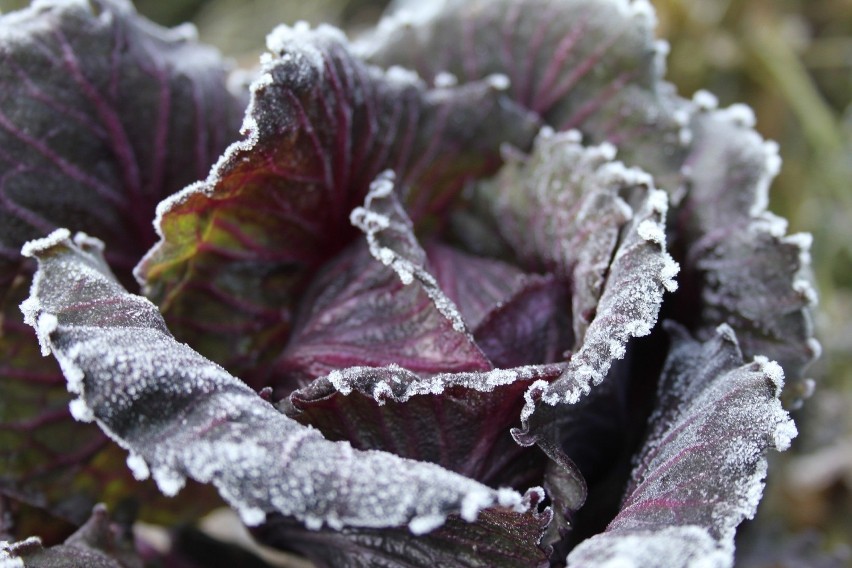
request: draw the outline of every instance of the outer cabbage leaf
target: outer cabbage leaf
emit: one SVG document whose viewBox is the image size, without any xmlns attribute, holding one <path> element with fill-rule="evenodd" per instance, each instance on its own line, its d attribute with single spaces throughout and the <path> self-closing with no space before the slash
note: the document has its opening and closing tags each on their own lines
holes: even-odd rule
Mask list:
<svg viewBox="0 0 852 568">
<path fill-rule="evenodd" d="M 735 528 L 745 519 L 753 516 L 762 493 L 767 467 L 765 452 L 771 448 L 785 451 L 796 434 L 795 426 L 778 399 L 783 383 L 783 371 L 777 363 L 759 357 L 745 365 L 734 334 L 729 326 L 720 326 L 715 337 L 703 344 L 693 340 L 683 328 L 672 323 L 673 345 L 661 379 L 656 410 L 650 420 L 648 437 L 639 455 L 620 511 L 604 532 L 581 543 L 568 557 L 568 566 L 595 566 L 620 564 L 673 568 L 697 565 L 720 567 L 732 566 Z"/>
<path fill-rule="evenodd" d="M 685 296 L 683 303 L 703 306 L 694 324 L 702 337 L 711 337 L 716 325 L 727 322 L 734 328 L 746 356 L 765 355 L 778 361 L 784 369 L 789 382 L 787 396 L 791 400 L 806 397 L 812 387 L 802 378 L 806 367 L 821 351 L 814 337 L 811 310 L 817 299 L 810 273 L 810 234 L 786 235 L 786 222 L 766 211 L 769 184 L 780 167 L 777 145 L 763 140 L 752 129 L 754 118 L 749 108 L 738 105 L 722 110 L 714 110 L 715 103 L 710 95 L 702 94 L 697 97 L 706 107 L 694 119 L 695 142 L 684 166 L 689 192 L 676 218 L 678 236 L 684 241 L 686 281 L 690 283 L 692 295 Z"/>
<path fill-rule="evenodd" d="M 105 506 L 101 504 L 95 507 L 86 523 L 82 526 L 62 544 L 45 549 L 38 538 L 32 537 L 17 543 L 0 543 L 0 564 L 5 568 L 21 567 L 36 568 L 142 568 L 143 562 L 136 553 L 132 534 L 129 527 L 120 525 L 111 521 Z"/>
<path fill-rule="evenodd" d="M 319 432 L 282 415 L 243 383 L 172 337 L 156 307 L 145 298 L 127 293 L 111 274 L 100 252 L 101 244 L 79 234 L 72 243 L 66 230 L 57 230 L 48 237 L 26 244 L 23 253 L 40 259 L 30 298 L 21 305 L 27 320 L 37 331 L 44 353 L 53 353 L 61 364 L 71 392 L 79 396 L 71 404 L 72 413 L 80 420 L 96 422 L 116 443 L 129 450 L 128 465 L 139 479 L 151 475 L 165 495 L 175 495 L 188 477 L 216 486 L 223 498 L 238 510 L 246 524 L 259 525 L 271 512 L 293 517 L 314 530 L 326 524 L 337 530 L 344 527 L 379 528 L 405 526 L 420 534 L 438 528 L 449 514 L 459 513 L 465 521 L 474 521 L 481 509 L 498 505 L 525 512 L 521 496 L 509 489 L 495 490 L 432 464 L 413 461 L 382 452 L 354 450 L 349 443 L 326 441 Z"/>
<path fill-rule="evenodd" d="M 246 139 L 231 146 L 205 182 L 189 188 L 161 206 L 158 224 L 162 239 L 141 265 L 138 273 L 180 337 L 191 337 L 201 351 L 227 363 L 230 368 L 263 368 L 266 356 L 285 342 L 291 324 L 293 299 L 319 267 L 358 235 L 348 222 L 349 211 L 363 203 L 371 182 L 385 169 L 394 169 L 402 186 L 410 188 L 404 197 L 410 214 L 416 221 L 448 204 L 470 178 L 491 173 L 499 164 L 499 146 L 503 141 L 526 147 L 539 126 L 537 118 L 505 98 L 500 81 L 485 80 L 461 87 L 429 89 L 414 74 L 395 68 L 384 72 L 353 57 L 341 32 L 325 26 L 315 29 L 278 27 L 267 40 L 273 55 L 265 56 L 261 78 L 252 85 L 252 99 L 243 128 Z"/>
<path fill-rule="evenodd" d="M 416 70 L 426 80 L 448 81 L 448 77 L 463 83 L 499 73 L 509 78 L 511 98 L 542 116 L 545 122 L 558 130 L 579 129 L 595 144 L 607 141 L 616 145 L 626 161 L 652 172 L 661 186 L 674 190 L 678 182 L 678 169 L 688 139 L 689 106 L 674 95 L 672 87 L 662 81 L 667 43 L 654 41 L 653 30 L 656 20 L 650 3 L 645 0 L 443 0 L 427 3 L 412 1 L 395 3 L 398 9 L 381 22 L 376 31 L 356 45 L 367 60 L 383 67 L 398 65 Z"/>
<path fill-rule="evenodd" d="M 22 244 L 61 225 L 85 230 L 111 243 L 109 261 L 124 282 L 130 281 L 130 270 L 156 238 L 151 222 L 156 203 L 203 174 L 236 133 L 244 101 L 226 89 L 226 70 L 218 51 L 195 42 L 192 28 L 163 29 L 137 16 L 131 4 L 121 0 L 40 2 L 30 8 L 0 16 L 0 304 L 0 492 L 43 508 L 76 524 L 84 523 L 97 499 L 120 499 L 130 479 L 116 472 L 114 455 L 107 449 L 107 439 L 94 427 L 70 428 L 64 377 L 55 362 L 39 356 L 32 329 L 24 325 L 17 305 L 25 298 L 33 267 L 19 255 Z M 109 496 L 97 496 L 107 480 L 111 489 Z M 39 534 L 49 533 L 46 526 L 39 526 Z M 22 531 L 29 520 L 21 519 Z"/>
</svg>

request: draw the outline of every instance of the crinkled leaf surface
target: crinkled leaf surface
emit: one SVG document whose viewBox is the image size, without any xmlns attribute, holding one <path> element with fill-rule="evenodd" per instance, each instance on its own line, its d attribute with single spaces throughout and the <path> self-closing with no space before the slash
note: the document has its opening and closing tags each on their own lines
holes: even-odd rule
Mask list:
<svg viewBox="0 0 852 568">
<path fill-rule="evenodd" d="M 816 304 L 816 293 L 810 278 L 810 234 L 786 235 L 786 222 L 766 211 L 769 184 L 781 165 L 776 144 L 762 140 L 752 129 L 753 115 L 748 107 L 736 106 L 716 111 L 711 106 L 694 117 L 695 142 L 685 165 L 689 193 L 677 215 L 677 235 L 687 244 L 685 260 L 686 279 L 701 297 L 687 296 L 684 300 L 702 305 L 697 323 L 701 336 L 710 337 L 718 324 L 727 323 L 734 328 L 746 356 L 765 355 L 778 361 L 784 369 L 790 383 L 787 395 L 792 399 L 804 397 L 809 389 L 803 378 L 804 369 L 821 351 L 815 339 L 810 309 Z"/>
<path fill-rule="evenodd" d="M 649 175 L 613 161 L 615 149 L 610 145 L 583 147 L 576 132 L 558 133 L 542 132 L 530 157 L 508 162 L 499 173 L 495 182 L 482 186 L 479 197 L 501 234 L 524 264 L 550 270 L 571 284 L 575 349 L 561 378 L 555 382 L 531 386 L 523 416 L 525 433 L 518 438 L 532 444 L 538 435 L 531 431 L 542 427 L 560 411 L 547 410 L 549 419 L 540 414 L 533 424 L 527 423 L 537 407 L 576 402 L 604 378 L 613 360 L 623 357 L 629 338 L 648 334 L 655 323 L 665 290 L 674 291 L 677 265 L 667 253 L 664 226 L 667 204 L 665 193 L 652 187 Z"/>
<path fill-rule="evenodd" d="M 155 306 L 144 298 L 127 293 L 108 271 L 97 242 L 78 235 L 72 243 L 66 230 L 57 230 L 46 238 L 28 243 L 23 251 L 40 259 L 30 298 L 22 306 L 28 324 L 35 326 L 44 352 L 52 352 L 60 362 L 70 390 L 79 396 L 70 406 L 76 418 L 95 421 L 112 439 L 130 451 L 128 465 L 139 479 L 151 475 L 165 494 L 176 495 L 188 477 L 214 485 L 248 524 L 260 524 L 270 512 L 294 517 L 314 530 L 326 524 L 337 529 L 347 526 L 378 528 L 408 525 L 415 532 L 427 532 L 441 525 L 448 514 L 459 513 L 466 521 L 474 521 L 480 510 L 496 504 L 525 512 L 520 495 L 508 489 L 497 491 L 432 464 L 412 461 L 382 452 L 354 450 L 349 443 L 328 441 L 315 429 L 301 425 L 283 415 L 223 369 L 172 338 Z"/>
<path fill-rule="evenodd" d="M 93 426 L 70 427 L 65 381 L 55 361 L 39 357 L 33 330 L 24 325 L 17 305 L 26 297 L 32 269 L 19 254 L 25 241 L 45 234 L 59 225 L 84 230 L 111 243 L 109 261 L 124 281 L 130 281 L 130 270 L 156 238 L 150 222 L 157 202 L 203 175 L 236 133 L 243 102 L 226 89 L 226 70 L 216 50 L 196 43 L 191 28 L 163 29 L 137 16 L 131 4 L 120 0 L 41 2 L 29 9 L 0 16 L 0 302 L 0 490 L 77 523 L 84 522 L 97 498 L 118 499 L 128 481 L 115 471 L 115 457 L 105 450 L 107 439 Z M 108 481 L 111 496 L 97 496 Z"/>
<path fill-rule="evenodd" d="M 406 457 L 433 462 L 488 484 L 520 486 L 528 485 L 541 477 L 543 466 L 539 452 L 519 447 L 509 435 L 509 428 L 517 423 L 526 388 L 535 380 L 551 381 L 560 375 L 563 365 L 537 365 L 525 367 L 470 373 L 451 373 L 422 377 L 398 366 L 378 368 L 354 367 L 334 372 L 293 393 L 283 407 L 299 421 L 318 427 L 328 438 L 349 440 L 355 447 L 383 449 Z"/>
<path fill-rule="evenodd" d="M 507 77 L 512 98 L 535 112 L 557 130 L 579 129 L 595 143 L 610 141 L 629 162 L 651 171 L 663 187 L 674 188 L 677 184 L 677 170 L 689 135 L 685 127 L 689 117 L 687 105 L 673 94 L 673 89 L 662 81 L 663 61 L 668 46 L 654 41 L 655 12 L 648 1 L 602 0 L 444 0 L 426 3 L 413 1 L 396 3 L 397 9 L 381 22 L 376 31 L 358 44 L 359 51 L 370 61 L 381 66 L 399 65 L 416 70 L 425 80 L 443 82 L 452 79 L 463 83 L 499 73 Z"/>
<path fill-rule="evenodd" d="M 582 567 L 621 564 L 676 568 L 696 565 L 720 567 L 733 565 L 734 531 L 744 519 L 753 517 L 762 493 L 767 467 L 765 452 L 770 449 L 786 450 L 796 433 L 795 426 L 778 399 L 783 383 L 783 371 L 778 364 L 761 357 L 744 365 L 734 332 L 727 326 L 720 326 L 715 337 L 703 344 L 693 340 L 683 328 L 672 323 L 673 345 L 661 379 L 656 410 L 651 417 L 647 441 L 639 455 L 620 511 L 605 532 L 581 543 L 568 557 L 569 566 Z"/>
<path fill-rule="evenodd" d="M 415 221 L 447 204 L 471 177 L 489 174 L 499 165 L 499 146 L 503 141 L 526 147 L 540 124 L 535 116 L 512 103 L 501 90 L 501 82 L 486 80 L 459 87 L 429 89 L 414 74 L 395 68 L 384 72 L 353 57 L 341 32 L 325 26 L 315 29 L 279 27 L 267 40 L 273 55 L 265 56 L 261 78 L 252 86 L 252 99 L 244 127 L 246 139 L 231 146 L 207 180 L 163 204 L 158 222 L 162 238 L 138 271 L 180 337 L 192 336 L 201 350 L 237 368 L 260 368 L 265 348 L 280 349 L 290 328 L 294 299 L 318 267 L 347 245 L 358 234 L 349 223 L 350 210 L 362 204 L 371 183 L 385 168 L 395 171 L 402 186 L 409 188 L 404 199 Z"/>
<path fill-rule="evenodd" d="M 0 564 L 5 568 L 17 567 L 40 568 L 142 568 L 143 563 L 136 553 L 130 527 L 120 525 L 111 521 L 105 506 L 99 505 L 94 508 L 88 521 L 62 544 L 45 549 L 39 539 L 34 537 L 20 542 L 10 544 L 4 543 L 0 544 Z"/>
<path fill-rule="evenodd" d="M 382 530 L 348 529 L 333 531 L 310 532 L 292 522 L 276 519 L 254 531 L 256 537 L 268 544 L 302 553 L 322 568 L 431 568 L 437 566 L 452 568 L 492 568 L 541 567 L 548 566 L 548 549 L 539 542 L 550 518 L 550 511 L 521 513 L 487 508 L 474 523 L 467 523 L 456 516 L 449 517 L 445 525 L 428 534 L 415 539 L 403 529 Z"/>
</svg>

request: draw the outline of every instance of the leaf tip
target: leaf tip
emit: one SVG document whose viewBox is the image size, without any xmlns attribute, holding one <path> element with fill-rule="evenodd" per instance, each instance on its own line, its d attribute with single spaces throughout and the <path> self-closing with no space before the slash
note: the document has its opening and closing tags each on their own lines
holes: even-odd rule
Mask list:
<svg viewBox="0 0 852 568">
<path fill-rule="evenodd" d="M 65 228 L 60 228 L 55 230 L 45 237 L 31 240 L 22 245 L 21 254 L 28 258 L 35 258 L 41 253 L 43 253 L 65 241 L 70 239 L 71 235 L 69 230 Z"/>
</svg>

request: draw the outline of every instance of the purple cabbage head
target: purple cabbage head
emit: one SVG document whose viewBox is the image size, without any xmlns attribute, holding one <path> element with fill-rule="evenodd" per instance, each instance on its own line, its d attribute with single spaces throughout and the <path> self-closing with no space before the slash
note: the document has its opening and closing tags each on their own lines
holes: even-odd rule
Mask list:
<svg viewBox="0 0 852 568">
<path fill-rule="evenodd" d="M 275 28 L 248 87 L 214 51 L 196 41 L 192 28 L 163 29 L 138 16 L 126 0 L 46 0 L 0 18 L 0 348 L 0 494 L 6 517 L 0 530 L 10 542 L 34 533 L 50 544 L 81 528 L 58 547 L 32 538 L 0 547 L 1 564 L 139 566 L 146 551 L 108 517 L 101 501 L 120 513 L 135 499 L 143 518 L 165 523 L 192 520 L 225 500 L 261 542 L 307 557 L 318 566 L 732 566 L 736 527 L 756 512 L 767 470 L 766 452 L 787 449 L 797 430 L 786 411 L 813 388 L 804 371 L 820 350 L 812 332 L 808 234 L 786 235 L 786 222 L 766 210 L 769 186 L 780 165 L 776 145 L 755 133 L 753 113 L 741 104 L 722 109 L 707 91 L 685 100 L 663 79 L 667 44 L 653 38 L 654 12 L 647 0 L 455 0 L 397 3 L 373 31 L 354 42 L 334 27 L 299 24 Z"/>
</svg>

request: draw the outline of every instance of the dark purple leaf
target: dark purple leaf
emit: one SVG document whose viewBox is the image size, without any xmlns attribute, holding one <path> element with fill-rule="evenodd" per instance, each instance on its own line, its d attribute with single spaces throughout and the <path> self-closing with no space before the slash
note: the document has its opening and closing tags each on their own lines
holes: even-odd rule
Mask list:
<svg viewBox="0 0 852 568">
<path fill-rule="evenodd" d="M 0 16 L 0 172 L 0 292 L 4 292 L 21 261 L 19 250 L 26 241 L 44 235 L 60 225 L 84 231 L 111 243 L 108 260 L 124 279 L 156 238 L 150 221 L 158 202 L 196 179 L 203 178 L 220 153 L 235 135 L 243 103 L 226 89 L 226 71 L 217 51 L 197 43 L 190 28 L 164 29 L 138 17 L 130 3 L 122 0 L 95 0 L 91 2 L 41 2 L 31 8 Z"/>
<path fill-rule="evenodd" d="M 85 522 L 103 484 L 111 484 L 110 500 L 126 496 L 127 481 L 102 433 L 95 426 L 72 426 L 65 381 L 56 362 L 39 357 L 33 330 L 23 323 L 18 304 L 25 298 L 33 267 L 19 255 L 22 244 L 61 225 L 82 230 L 111 242 L 109 261 L 123 282 L 132 282 L 130 270 L 156 238 L 151 222 L 157 202 L 203 175 L 236 133 L 244 102 L 226 89 L 226 69 L 216 50 L 196 43 L 190 28 L 163 29 L 137 16 L 131 4 L 120 0 L 97 0 L 90 2 L 41 2 L 29 9 L 0 16 L 0 304 L 0 491 L 77 524 Z M 40 535 L 52 531 L 41 525 Z"/>
<path fill-rule="evenodd" d="M 778 399 L 783 383 L 783 371 L 777 363 L 758 356 L 752 363 L 744 364 L 734 333 L 729 326 L 719 326 L 716 337 L 703 344 L 694 341 L 682 327 L 672 323 L 673 345 L 661 379 L 656 410 L 650 420 L 648 439 L 639 455 L 620 511 L 605 532 L 581 543 L 567 558 L 570 566 L 591 566 L 620 563 L 645 566 L 686 567 L 701 561 L 705 566 L 723 567 L 732 566 L 735 529 L 742 521 L 753 516 L 762 493 L 767 467 L 765 453 L 772 448 L 785 451 L 796 434 L 795 426 Z"/>
<path fill-rule="evenodd" d="M 453 302 L 443 294 L 436 279 L 427 269 L 427 256 L 415 237 L 412 224 L 399 202 L 391 177 L 385 174 L 374 182 L 363 206 L 352 211 L 351 221 L 365 233 L 365 241 L 351 246 L 324 267 L 302 298 L 288 346 L 273 367 L 274 383 L 284 397 L 294 385 L 305 384 L 334 370 L 355 366 L 381 367 L 393 363 L 415 372 L 430 374 L 442 372 L 488 370 L 493 366 L 474 342 Z"/>
<path fill-rule="evenodd" d="M 284 405 L 288 414 L 321 430 L 328 438 L 349 440 L 356 448 L 386 450 L 402 456 L 437 463 L 447 468 L 488 484 L 522 486 L 540 478 L 544 466 L 537 450 L 519 447 L 509 434 L 510 427 L 517 424 L 525 391 L 533 381 L 550 382 L 560 375 L 563 365 L 538 365 L 512 369 L 496 369 L 488 372 L 440 374 L 424 378 L 398 366 L 381 368 L 355 367 L 336 371 L 293 393 Z"/>
<path fill-rule="evenodd" d="M 571 311 L 567 292 L 568 286 L 552 275 L 539 277 L 531 276 L 526 278 L 522 288 L 513 295 L 505 299 L 493 308 L 474 331 L 474 339 L 479 347 L 497 368 L 505 368 L 564 361 L 574 343 L 574 338 L 571 332 Z"/>
<path fill-rule="evenodd" d="M 261 78 L 254 83 L 242 141 L 232 145 L 207 180 L 163 204 L 157 223 L 163 237 L 138 270 L 179 336 L 192 338 L 201 351 L 238 368 L 257 368 L 285 342 L 290 328 L 294 300 L 317 268 L 358 236 L 348 221 L 351 209 L 361 205 L 373 180 L 386 168 L 395 171 L 401 186 L 408 188 L 404 200 L 414 221 L 444 208 L 470 178 L 489 174 L 499 166 L 499 145 L 505 141 L 525 148 L 540 125 L 536 117 L 507 100 L 498 81 L 486 80 L 456 88 L 429 89 L 414 74 L 395 68 L 384 72 L 353 57 L 341 32 L 325 26 L 315 29 L 279 27 L 269 38 L 272 55 L 265 58 Z"/>
<path fill-rule="evenodd" d="M 0 564 L 5 568 L 19 567 L 38 568 L 142 568 L 143 562 L 136 553 L 130 527 L 120 525 L 111 521 L 104 505 L 96 505 L 88 521 L 62 544 L 45 549 L 38 537 L 32 537 L 20 542 L 10 544 L 4 543 L 0 544 Z"/>
<path fill-rule="evenodd" d="M 689 105 L 675 96 L 672 87 L 662 81 L 667 43 L 654 41 L 655 12 L 648 1 L 598 0 L 451 0 L 426 3 L 412 1 L 395 3 L 397 10 L 385 18 L 374 32 L 358 44 L 359 51 L 370 61 L 384 67 L 397 65 L 416 70 L 425 80 L 440 83 L 455 79 L 462 84 L 496 74 L 506 75 L 512 99 L 543 117 L 545 122 L 558 130 L 579 129 L 594 143 L 612 142 L 627 161 L 654 173 L 660 186 L 673 190 L 678 184 L 677 170 L 688 142 Z"/>
<path fill-rule="evenodd" d="M 787 397 L 792 401 L 806 397 L 811 388 L 803 376 L 806 367 L 820 353 L 819 345 L 815 339 L 811 311 L 817 300 L 810 273 L 810 234 L 786 235 L 786 222 L 766 211 L 769 184 L 781 165 L 776 144 L 765 141 L 751 129 L 754 119 L 750 109 L 741 105 L 715 111 L 711 105 L 694 119 L 695 143 L 685 164 L 689 192 L 676 218 L 680 237 L 686 244 L 685 279 L 694 289 L 685 301 L 700 302 L 702 308 L 694 324 L 702 337 L 710 337 L 719 323 L 728 323 L 734 328 L 746 356 L 765 355 L 778 361 L 784 369 L 789 381 Z"/>
<path fill-rule="evenodd" d="M 485 509 L 475 523 L 466 523 L 457 516 L 450 516 L 445 525 L 430 533 L 416 539 L 403 529 L 378 530 L 360 529 L 309 531 L 291 521 L 276 519 L 254 531 L 256 536 L 266 544 L 303 553 L 319 567 L 336 568 L 430 568 L 438 566 L 449 568 L 516 568 L 520 567 L 541 568 L 548 566 L 548 549 L 539 542 L 551 516 L 549 509 L 542 513 L 534 512 L 539 493 L 530 493 L 532 512 L 518 513 L 495 509 Z"/>
<path fill-rule="evenodd" d="M 38 257 L 39 264 L 30 297 L 22 306 L 27 323 L 35 327 L 44 352 L 52 352 L 61 364 L 71 392 L 78 396 L 69 406 L 77 419 L 95 422 L 114 440 L 130 452 L 126 462 L 138 479 L 152 476 L 164 494 L 175 495 L 189 478 L 215 486 L 226 501 L 239 511 L 247 524 L 258 525 L 272 512 L 294 517 L 313 530 L 326 524 L 336 529 L 347 527 L 378 528 L 407 526 L 415 533 L 426 533 L 443 524 L 448 514 L 458 513 L 467 521 L 474 521 L 481 510 L 495 505 L 525 513 L 520 494 L 508 489 L 495 490 L 432 464 L 409 460 L 382 452 L 361 452 L 345 442 L 329 442 L 317 431 L 282 415 L 243 383 L 172 337 L 156 307 L 145 298 L 127 293 L 110 273 L 100 252 L 100 243 L 79 235 L 72 243 L 66 230 L 57 230 L 46 238 L 27 243 L 24 254 Z"/>
</svg>

